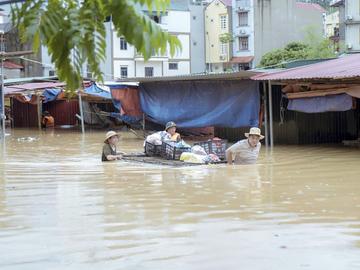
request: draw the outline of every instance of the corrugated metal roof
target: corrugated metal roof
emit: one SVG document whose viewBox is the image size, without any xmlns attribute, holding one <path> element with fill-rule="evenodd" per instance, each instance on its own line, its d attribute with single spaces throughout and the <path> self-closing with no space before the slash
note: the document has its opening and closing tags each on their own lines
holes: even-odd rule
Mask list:
<svg viewBox="0 0 360 270">
<path fill-rule="evenodd" d="M 57 82 L 42 82 L 38 83 L 29 83 L 17 85 L 14 85 L 7 87 L 4 88 L 4 94 L 11 94 L 25 92 L 27 91 L 40 90 L 65 86 L 65 83 Z"/>
<path fill-rule="evenodd" d="M 183 75 L 173 76 L 151 77 L 141 77 L 129 78 L 125 78 L 121 80 L 118 80 L 118 82 L 140 82 L 138 83 L 147 82 L 170 81 L 186 81 L 209 80 L 234 80 L 249 79 L 253 76 L 261 72 L 255 71 L 240 71 L 238 72 L 213 73 L 202 73 Z"/>
<path fill-rule="evenodd" d="M 345 79 L 360 78 L 360 54 L 352 54 L 336 59 L 327 61 L 300 67 L 290 69 L 282 71 L 269 74 L 269 73 L 257 75 L 252 77 L 251 79 L 256 80 L 274 80 L 278 81 L 285 80 L 304 80 L 327 79 Z"/>
<path fill-rule="evenodd" d="M 57 77 L 55 76 L 51 76 L 53 77 L 31 77 L 21 78 L 5 79 L 4 82 L 5 86 L 8 85 L 24 83 L 30 82 L 41 81 L 48 81 L 57 80 Z"/>
</svg>

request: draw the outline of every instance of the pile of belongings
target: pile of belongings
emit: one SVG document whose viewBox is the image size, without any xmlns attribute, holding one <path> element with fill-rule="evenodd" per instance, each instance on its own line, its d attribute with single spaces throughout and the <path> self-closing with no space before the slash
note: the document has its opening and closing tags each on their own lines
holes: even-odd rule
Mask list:
<svg viewBox="0 0 360 270">
<path fill-rule="evenodd" d="M 201 164 L 216 163 L 221 161 L 219 157 L 217 155 L 213 154 L 207 154 L 204 148 L 198 145 L 196 145 L 191 148 L 191 152 L 185 152 L 181 154 L 180 160 L 189 163 L 197 163 Z"/>
</svg>

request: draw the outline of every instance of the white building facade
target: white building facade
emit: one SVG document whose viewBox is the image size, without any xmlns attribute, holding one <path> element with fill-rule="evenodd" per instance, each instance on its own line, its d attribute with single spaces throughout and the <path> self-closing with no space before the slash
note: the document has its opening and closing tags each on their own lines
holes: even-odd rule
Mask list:
<svg viewBox="0 0 360 270">
<path fill-rule="evenodd" d="M 253 67 L 253 60 L 255 51 L 255 47 L 254 45 L 255 39 L 254 35 L 255 31 L 254 22 L 254 5 L 252 0 L 232 0 L 233 12 L 232 16 L 233 28 L 233 57 L 232 62 L 235 70 L 245 70 Z"/>
<path fill-rule="evenodd" d="M 190 34 L 190 12 L 188 8 L 181 10 L 170 10 L 160 16 L 155 15 L 151 17 L 167 32 L 176 36 L 180 41 L 183 49 L 171 57 L 169 50 L 163 55 L 154 55 L 147 61 L 145 61 L 141 54 L 139 54 L 133 46 L 126 42 L 124 38 L 120 37 L 119 38 L 115 32 L 112 33 L 113 63 L 113 70 L 114 78 L 141 77 L 163 76 L 167 76 L 187 74 L 191 73 L 190 50 L 191 43 Z"/>
</svg>

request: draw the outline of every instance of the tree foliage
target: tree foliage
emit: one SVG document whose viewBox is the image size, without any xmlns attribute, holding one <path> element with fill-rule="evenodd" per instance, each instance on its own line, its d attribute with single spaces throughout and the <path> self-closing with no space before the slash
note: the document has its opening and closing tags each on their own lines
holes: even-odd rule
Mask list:
<svg viewBox="0 0 360 270">
<path fill-rule="evenodd" d="M 305 38 L 303 42 L 292 42 L 288 44 L 283 48 L 274 50 L 267 53 L 262 57 L 260 64 L 261 67 L 279 66 L 283 63 L 296 60 L 319 59 L 336 57 L 336 54 L 330 40 L 323 38 L 316 33 L 313 28 L 309 27 L 310 28 L 305 29 Z"/>
<path fill-rule="evenodd" d="M 94 80 L 103 81 L 103 75 L 99 67 L 100 62 L 106 59 L 106 33 L 104 21 L 107 17 L 112 16 L 112 21 L 118 36 L 122 36 L 131 44 L 148 60 L 154 51 L 163 54 L 169 49 L 171 55 L 174 55 L 176 51 L 181 49 L 181 43 L 176 37 L 164 31 L 142 11 L 142 7 L 146 7 L 150 13 L 155 9 L 158 13 L 165 12 L 171 0 L 85 0 L 80 3 L 76 0 L 27 0 L 20 6 L 12 6 L 12 17 L 14 25 L 19 29 L 22 42 L 33 41 L 33 50 L 38 51 L 41 44 L 47 47 L 51 59 L 55 66 L 59 79 L 66 82 L 68 88 L 73 91 L 79 88 L 82 82 L 81 72 L 83 64 L 87 62 L 90 72 L 94 73 Z"/>
<path fill-rule="evenodd" d="M 232 34 L 230 33 L 224 33 L 223 35 L 222 33 L 219 37 L 220 42 L 226 44 L 234 42 L 234 38 Z"/>
</svg>

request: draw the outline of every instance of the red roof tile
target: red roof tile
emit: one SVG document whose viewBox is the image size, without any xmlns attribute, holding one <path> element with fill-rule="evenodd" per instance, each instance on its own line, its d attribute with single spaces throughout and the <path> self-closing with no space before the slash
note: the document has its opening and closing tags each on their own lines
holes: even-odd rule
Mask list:
<svg viewBox="0 0 360 270">
<path fill-rule="evenodd" d="M 296 2 L 296 7 L 298 8 L 310 10 L 318 11 L 325 14 L 326 10 L 318 4 L 314 3 L 308 3 L 300 2 Z"/>
<path fill-rule="evenodd" d="M 8 61 L 4 61 L 4 68 L 9 69 L 21 69 L 25 68 L 23 66 L 7 60 Z"/>
<path fill-rule="evenodd" d="M 355 78 L 360 78 L 360 54 L 352 54 L 336 59 L 327 61 L 309 65 L 290 69 L 278 72 L 272 73 L 267 73 L 253 76 L 251 79 L 258 80 L 300 80 L 323 79 L 332 79 Z"/>
</svg>

